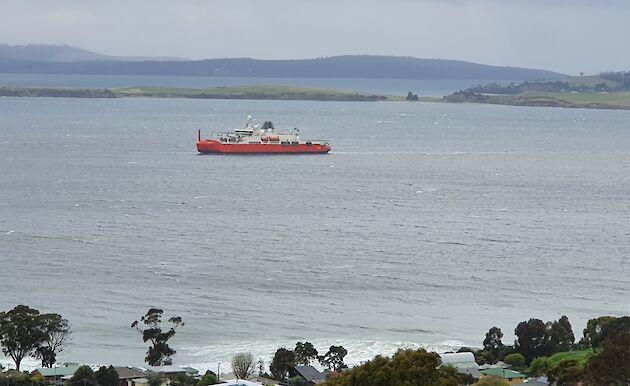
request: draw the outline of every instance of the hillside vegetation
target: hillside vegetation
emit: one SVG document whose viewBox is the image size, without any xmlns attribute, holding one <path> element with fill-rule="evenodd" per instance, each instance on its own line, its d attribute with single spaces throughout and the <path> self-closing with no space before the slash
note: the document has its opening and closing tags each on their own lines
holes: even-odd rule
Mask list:
<svg viewBox="0 0 630 386">
<path fill-rule="evenodd" d="M 630 109 L 630 72 L 609 72 L 594 76 L 573 77 L 555 81 L 529 81 L 521 83 L 502 84 L 494 83 L 475 87 L 460 91 L 445 97 L 445 102 L 462 103 L 481 103 L 523 106 L 540 106 L 574 108 L 629 109 Z"/>
</svg>

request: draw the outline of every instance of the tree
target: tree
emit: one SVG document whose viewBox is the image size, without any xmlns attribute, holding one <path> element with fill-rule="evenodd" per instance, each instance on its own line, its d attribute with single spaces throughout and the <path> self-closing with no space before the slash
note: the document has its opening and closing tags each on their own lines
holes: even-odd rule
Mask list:
<svg viewBox="0 0 630 386">
<path fill-rule="evenodd" d="M 16 366 L 16 370 L 20 372 L 20 365 L 23 358 L 34 353 L 37 348 L 41 346 L 46 337 L 41 321 L 39 311 L 24 305 L 18 305 L 9 312 L 0 312 L 0 343 L 3 353 L 12 358 Z"/>
<path fill-rule="evenodd" d="M 485 350 L 492 352 L 496 351 L 499 348 L 503 346 L 503 344 L 501 340 L 503 336 L 501 329 L 497 327 L 492 327 L 486 334 L 486 336 L 483 342 L 483 346 Z"/>
<path fill-rule="evenodd" d="M 610 336 L 605 343 L 602 351 L 590 357 L 586 364 L 585 373 L 585 377 L 589 385 L 596 386 L 625 386 L 630 384 L 630 336 L 629 332 Z"/>
<path fill-rule="evenodd" d="M 547 357 L 536 357 L 531 363 L 528 372 L 531 376 L 540 376 L 544 375 L 551 366 L 551 360 Z"/>
<path fill-rule="evenodd" d="M 101 366 L 98 371 L 94 373 L 94 379 L 99 386 L 118 386 L 120 382 L 119 375 L 113 366 L 110 365 L 109 367 Z"/>
<path fill-rule="evenodd" d="M 549 335 L 547 330 L 547 326 L 542 320 L 533 318 L 528 321 L 524 321 L 518 324 L 515 330 L 515 334 L 518 338 L 515 342 L 515 349 L 525 357 L 527 365 L 535 358 L 539 356 L 546 356 L 550 354 L 549 339 Z"/>
<path fill-rule="evenodd" d="M 524 367 L 525 363 L 525 359 L 523 355 L 519 353 L 513 353 L 508 355 L 502 360 L 506 363 L 512 366 L 513 368 L 517 369 L 521 369 Z"/>
<path fill-rule="evenodd" d="M 310 342 L 297 342 L 294 352 L 295 354 L 295 363 L 299 365 L 309 365 L 311 361 L 317 358 L 318 352 Z"/>
<path fill-rule="evenodd" d="M 427 351 L 420 349 L 418 350 L 400 350 L 390 358 L 378 356 L 360 366 L 355 367 L 326 382 L 325 386 L 351 386 L 355 385 L 370 386 L 405 385 L 422 386 L 458 386 L 458 379 L 454 368 L 440 366 L 441 362 L 438 354 L 425 352 Z"/>
<path fill-rule="evenodd" d="M 478 350 L 474 352 L 473 353 L 473 354 L 475 358 L 475 362 L 480 365 L 486 364 L 486 363 L 490 364 L 495 363 L 494 358 L 491 352 L 484 350 Z"/>
<path fill-rule="evenodd" d="M 238 380 L 239 379 L 246 379 L 250 377 L 254 373 L 255 367 L 253 355 L 250 353 L 237 353 L 232 359 L 232 369 Z"/>
<path fill-rule="evenodd" d="M 573 360 L 561 361 L 556 367 L 554 367 L 548 370 L 547 375 L 551 385 L 552 384 L 558 386 L 573 386 L 582 381 L 584 377 L 584 369 L 578 365 L 577 361 Z"/>
<path fill-rule="evenodd" d="M 569 351 L 573 347 L 575 340 L 571 325 L 567 317 L 563 315 L 557 322 L 550 323 L 549 321 L 548 326 L 550 337 L 550 347 L 553 352 L 558 352 Z"/>
<path fill-rule="evenodd" d="M 90 385 L 94 384 L 94 372 L 88 365 L 84 365 L 79 367 L 71 378 L 69 383 L 73 386 L 84 386 L 89 383 Z"/>
<path fill-rule="evenodd" d="M 600 317 L 591 319 L 587 322 L 587 326 L 583 331 L 584 336 L 581 341 L 584 345 L 589 346 L 595 351 L 599 347 L 600 347 L 604 340 L 603 336 L 603 332 L 607 325 L 618 318 L 611 316 L 602 316 Z"/>
<path fill-rule="evenodd" d="M 174 384 L 178 386 L 194 386 L 198 383 L 196 378 L 193 376 L 189 374 L 185 373 L 180 373 L 176 375 Z"/>
<path fill-rule="evenodd" d="M 336 346 L 332 345 L 327 353 L 323 356 L 319 358 L 320 363 L 325 367 L 330 370 L 336 372 L 340 371 L 343 368 L 347 367 L 343 361 L 344 358 L 347 354 L 347 350 L 341 346 Z"/>
<path fill-rule="evenodd" d="M 166 383 L 165 381 L 165 377 L 164 373 L 158 372 L 154 373 L 151 373 L 144 377 L 147 379 L 149 386 L 160 386 Z"/>
<path fill-rule="evenodd" d="M 492 327 L 486 334 L 485 338 L 483 342 L 484 351 L 488 352 L 490 355 L 488 356 L 480 353 L 480 357 L 484 358 L 482 361 L 485 363 L 495 363 L 498 359 L 504 346 L 501 340 L 503 334 L 500 328 L 496 327 Z"/>
<path fill-rule="evenodd" d="M 285 379 L 286 373 L 288 372 L 289 368 L 295 365 L 295 356 L 294 352 L 285 348 L 279 348 L 274 355 L 270 364 L 270 370 L 275 380 L 281 380 Z"/>
<path fill-rule="evenodd" d="M 215 373 L 209 370 L 206 371 L 206 372 L 197 383 L 198 386 L 205 386 L 209 385 L 216 384 L 218 381 L 217 377 Z"/>
<path fill-rule="evenodd" d="M 20 372 L 16 370 L 9 370 L 0 374 L 0 384 L 8 386 L 43 386 L 45 382 L 42 376 L 32 376 L 26 372 Z"/>
<path fill-rule="evenodd" d="M 161 317 L 164 311 L 156 308 L 152 308 L 139 320 L 147 326 L 144 330 L 139 327 L 139 321 L 134 321 L 131 326 L 141 333 L 144 342 L 150 341 L 152 345 L 149 348 L 145 360 L 149 365 L 154 366 L 169 365 L 173 363 L 171 357 L 177 352 L 171 349 L 167 342 L 175 335 L 177 328 L 184 325 L 181 317 L 175 316 L 168 319 L 172 326 L 168 331 L 164 332 L 161 327 Z"/>
<path fill-rule="evenodd" d="M 485 377 L 481 379 L 472 386 L 509 386 L 510 384 L 504 380 L 498 377 L 495 377 L 491 376 L 489 377 Z"/>
<path fill-rule="evenodd" d="M 56 361 L 56 357 L 57 353 L 62 351 L 64 345 L 70 338 L 70 327 L 68 321 L 57 314 L 52 313 L 50 314 L 41 314 L 41 323 L 45 334 L 45 338 L 40 346 L 35 351 L 35 356 L 40 359 L 42 363 L 42 367 L 52 367 Z"/>
</svg>

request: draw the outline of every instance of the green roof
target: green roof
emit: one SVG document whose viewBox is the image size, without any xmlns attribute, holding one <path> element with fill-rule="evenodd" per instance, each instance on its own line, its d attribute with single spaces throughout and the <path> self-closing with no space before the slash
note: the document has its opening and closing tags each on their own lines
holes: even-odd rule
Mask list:
<svg viewBox="0 0 630 386">
<path fill-rule="evenodd" d="M 500 377 L 506 379 L 522 378 L 526 378 L 526 376 L 518 372 L 512 370 L 499 368 L 491 368 L 489 369 L 481 370 L 480 372 L 485 375 L 488 375 Z"/>
<path fill-rule="evenodd" d="M 40 374 L 45 377 L 62 376 L 74 375 L 79 366 L 68 366 L 66 367 L 41 368 L 37 368 L 36 371 Z"/>
</svg>

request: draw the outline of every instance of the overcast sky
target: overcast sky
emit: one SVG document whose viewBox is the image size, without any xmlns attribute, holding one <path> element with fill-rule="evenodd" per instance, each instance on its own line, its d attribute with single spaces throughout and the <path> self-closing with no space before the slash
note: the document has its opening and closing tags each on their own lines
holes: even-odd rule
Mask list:
<svg viewBox="0 0 630 386">
<path fill-rule="evenodd" d="M 630 0 L 269 0 L 0 0 L 0 42 L 12 44 L 46 43 L 71 45 L 110 55 L 141 56 L 171 56 L 189 58 L 251 57 L 269 59 L 318 57 L 345 54 L 372 54 L 454 59 L 490 64 L 540 68 L 575 74 L 581 71 L 595 73 L 607 70 L 630 70 L 630 51 L 628 42 L 630 19 Z"/>
</svg>

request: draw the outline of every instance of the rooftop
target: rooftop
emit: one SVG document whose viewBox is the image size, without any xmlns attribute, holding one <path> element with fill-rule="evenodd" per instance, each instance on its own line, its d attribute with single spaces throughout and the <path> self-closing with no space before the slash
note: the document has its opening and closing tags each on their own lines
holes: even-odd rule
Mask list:
<svg viewBox="0 0 630 386">
<path fill-rule="evenodd" d="M 525 375 L 515 371 L 507 369 L 497 368 L 491 368 L 489 369 L 481 370 L 481 374 L 495 376 L 506 379 L 522 378 L 526 378 L 526 376 Z"/>
</svg>

